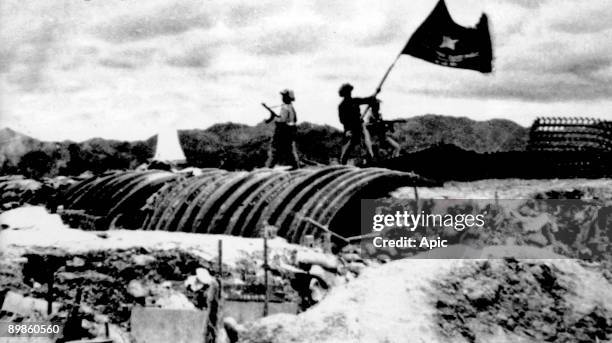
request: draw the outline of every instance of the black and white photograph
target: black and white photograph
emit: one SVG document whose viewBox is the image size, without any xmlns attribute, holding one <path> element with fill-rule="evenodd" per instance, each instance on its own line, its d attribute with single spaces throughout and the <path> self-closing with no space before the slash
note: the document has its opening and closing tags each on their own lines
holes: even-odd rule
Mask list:
<svg viewBox="0 0 612 343">
<path fill-rule="evenodd" d="M 608 0 L 146 0 L 1 0 L 0 5 L 0 343 L 535 343 L 612 342 L 612 7 Z"/>
</svg>

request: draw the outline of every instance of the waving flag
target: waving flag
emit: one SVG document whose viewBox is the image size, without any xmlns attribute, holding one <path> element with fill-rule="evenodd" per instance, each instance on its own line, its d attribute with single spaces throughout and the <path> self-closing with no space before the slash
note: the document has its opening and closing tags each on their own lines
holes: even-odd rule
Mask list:
<svg viewBox="0 0 612 343">
<path fill-rule="evenodd" d="M 492 72 L 492 49 L 487 17 L 484 13 L 475 28 L 467 28 L 459 25 L 453 21 L 444 1 L 440 0 L 434 9 L 412 36 L 401 53 L 406 54 L 443 66 L 475 70 L 484 73 Z"/>
</svg>

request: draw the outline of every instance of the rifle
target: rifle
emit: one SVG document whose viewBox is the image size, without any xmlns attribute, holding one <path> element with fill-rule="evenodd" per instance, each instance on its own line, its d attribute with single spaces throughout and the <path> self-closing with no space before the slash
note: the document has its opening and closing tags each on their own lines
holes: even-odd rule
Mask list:
<svg viewBox="0 0 612 343">
<path fill-rule="evenodd" d="M 266 122 L 264 123 L 269 123 L 273 121 L 275 117 L 278 117 L 278 114 L 277 114 L 268 106 L 264 103 L 261 103 L 262 106 L 270 112 L 270 117 L 264 121 Z"/>
<path fill-rule="evenodd" d="M 368 126 L 374 128 L 372 129 L 380 128 L 378 129 L 383 129 L 386 131 L 393 130 L 395 125 L 396 124 L 409 122 L 408 121 L 407 119 L 403 119 L 387 120 L 379 119 L 381 120 L 375 120 L 368 123 Z"/>
<path fill-rule="evenodd" d="M 377 120 L 373 120 L 368 123 L 370 125 L 384 124 L 386 126 L 391 126 L 395 124 L 404 123 L 408 122 L 408 119 L 401 119 L 387 120 L 379 119 Z"/>
<path fill-rule="evenodd" d="M 393 124 L 404 123 L 408 122 L 408 119 L 397 119 L 393 120 L 382 120 L 383 123 L 391 125 Z"/>
</svg>

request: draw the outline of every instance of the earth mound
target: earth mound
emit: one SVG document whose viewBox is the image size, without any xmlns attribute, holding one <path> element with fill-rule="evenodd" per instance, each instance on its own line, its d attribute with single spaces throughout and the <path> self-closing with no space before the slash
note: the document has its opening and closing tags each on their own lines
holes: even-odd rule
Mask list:
<svg viewBox="0 0 612 343">
<path fill-rule="evenodd" d="M 332 290 L 324 300 L 310 310 L 296 316 L 277 315 L 264 318 L 249 327 L 241 341 L 246 343 L 277 342 L 370 342 L 375 343 L 414 342 L 592 342 L 609 338 L 612 333 L 612 284 L 598 271 L 584 263 L 547 252 L 551 259 L 532 260 L 508 258 L 503 247 L 495 247 L 486 252 L 490 256 L 497 255 L 498 259 L 484 260 L 443 260 L 409 259 L 398 260 L 375 268 L 368 268 L 354 281 Z M 516 255 L 534 256 L 533 247 L 513 247 L 512 252 Z"/>
</svg>

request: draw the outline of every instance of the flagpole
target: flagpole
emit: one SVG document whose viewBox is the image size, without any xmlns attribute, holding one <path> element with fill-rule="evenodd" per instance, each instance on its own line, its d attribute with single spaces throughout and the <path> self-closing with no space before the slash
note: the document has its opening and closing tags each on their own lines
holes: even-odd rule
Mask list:
<svg viewBox="0 0 612 343">
<path fill-rule="evenodd" d="M 382 78 L 377 87 L 375 92 L 375 96 L 379 94 L 381 90 L 383 85 L 391 71 L 392 70 L 402 54 L 404 49 L 402 49 L 388 68 Z M 372 107 L 369 103 L 367 107 L 361 116 L 362 121 L 363 120 L 371 108 Z"/>
<path fill-rule="evenodd" d="M 403 51 L 403 49 L 402 49 L 390 66 L 389 66 L 379 84 L 376 90 L 376 94 L 378 94 L 391 71 L 401 56 Z"/>
</svg>

